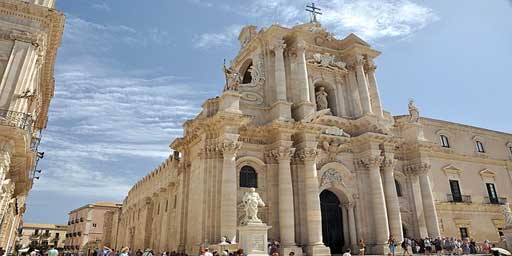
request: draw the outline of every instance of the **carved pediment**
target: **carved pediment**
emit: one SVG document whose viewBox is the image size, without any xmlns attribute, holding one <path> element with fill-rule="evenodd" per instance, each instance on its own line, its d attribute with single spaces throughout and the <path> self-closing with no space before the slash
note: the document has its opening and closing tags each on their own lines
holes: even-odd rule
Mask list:
<svg viewBox="0 0 512 256">
<path fill-rule="evenodd" d="M 450 164 L 442 168 L 446 176 L 455 175 L 459 175 L 464 171 Z"/>
<path fill-rule="evenodd" d="M 496 173 L 486 168 L 482 170 L 479 173 L 482 178 L 492 178 L 494 179 L 496 175 Z"/>
</svg>

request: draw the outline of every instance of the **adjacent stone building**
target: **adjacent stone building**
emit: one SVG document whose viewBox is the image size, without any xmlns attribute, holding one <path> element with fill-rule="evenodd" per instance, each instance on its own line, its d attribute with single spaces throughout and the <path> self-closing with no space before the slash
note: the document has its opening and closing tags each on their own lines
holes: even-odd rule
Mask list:
<svg viewBox="0 0 512 256">
<path fill-rule="evenodd" d="M 57 49 L 60 46 L 64 23 L 64 14 L 54 9 L 54 0 L 32 0 L 28 1 L 12 0 L 0 0 L 0 7 L 0 246 L 8 252 L 12 250 L 21 219 L 25 210 L 25 204 L 26 198 L 32 186 L 37 162 L 44 154 L 36 152 L 41 138 L 41 131 L 46 127 L 49 103 L 54 93 L 54 66 Z"/>
<path fill-rule="evenodd" d="M 18 248 L 23 249 L 31 247 L 32 248 L 48 248 L 51 246 L 53 246 L 59 250 L 61 250 L 64 248 L 64 244 L 66 237 L 67 225 L 51 224 L 24 223 L 20 234 L 17 242 Z"/>
<path fill-rule="evenodd" d="M 107 213 L 116 211 L 121 208 L 121 204 L 105 202 L 97 202 L 99 203 L 89 204 L 73 210 L 69 213 L 68 228 L 64 248 L 68 252 L 77 253 L 81 252 L 86 254 L 90 250 L 94 250 L 100 248 L 103 243 L 104 235 L 105 237 L 104 230 L 105 217 Z M 109 233 L 106 237 L 110 237 Z"/>
<path fill-rule="evenodd" d="M 241 195 L 253 186 L 267 205 L 260 210 L 260 218 L 271 227 L 268 239 L 280 241 L 282 254 L 293 250 L 296 254 L 321 255 L 341 252 L 347 248 L 357 249 L 358 239 L 364 239 L 370 252 L 380 254 L 387 250 L 387 240 L 390 234 L 400 241 L 406 236 L 413 238 L 449 236 L 497 241 L 504 221 L 499 207 L 512 197 L 512 135 L 475 127 L 421 117 L 414 103 L 409 102 L 409 115 L 394 116 L 383 110 L 376 78 L 374 60 L 381 53 L 352 33 L 343 39 L 335 38 L 316 21 L 289 28 L 276 25 L 258 31 L 253 25 L 243 28 L 239 37 L 241 47 L 238 55 L 225 70 L 227 83 L 222 94 L 203 103 L 202 110 L 195 118 L 184 123 L 184 135 L 172 142 L 173 155 L 132 187 L 123 203 L 122 209 L 112 217 L 112 247 L 128 246 L 135 250 L 149 247 L 156 251 L 177 250 L 193 254 L 202 246 L 215 247 L 225 236 L 229 241 L 237 238 L 237 226 L 242 218 Z"/>
</svg>

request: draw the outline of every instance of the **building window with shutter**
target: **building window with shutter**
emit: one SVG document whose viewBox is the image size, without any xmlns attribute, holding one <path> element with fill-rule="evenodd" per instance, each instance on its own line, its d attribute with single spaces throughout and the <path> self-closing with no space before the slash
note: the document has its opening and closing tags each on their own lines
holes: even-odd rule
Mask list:
<svg viewBox="0 0 512 256">
<path fill-rule="evenodd" d="M 475 144 L 476 142 L 476 147 L 478 152 L 481 153 L 485 153 L 485 150 L 482 142 L 480 141 L 476 141 Z"/>
<path fill-rule="evenodd" d="M 449 148 L 450 148 L 450 146 L 449 142 L 448 137 L 444 135 L 440 135 L 440 138 L 442 147 Z"/>
</svg>

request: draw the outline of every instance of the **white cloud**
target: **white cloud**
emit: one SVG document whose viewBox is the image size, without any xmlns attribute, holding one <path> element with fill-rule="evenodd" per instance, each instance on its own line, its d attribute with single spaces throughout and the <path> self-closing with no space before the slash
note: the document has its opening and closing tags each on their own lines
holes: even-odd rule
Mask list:
<svg viewBox="0 0 512 256">
<path fill-rule="evenodd" d="M 383 38 L 402 37 L 407 37 L 416 31 L 424 27 L 438 18 L 432 9 L 412 2 L 408 0 L 320 0 L 317 5 L 322 9 L 323 15 L 319 16 L 318 20 L 338 37 L 342 38 L 351 33 L 357 34 L 366 40 L 375 40 Z M 275 23 L 281 24 L 288 27 L 309 21 L 309 15 L 304 11 L 305 3 L 292 0 L 263 0 L 261 1 L 253 1 L 249 4 L 240 4 L 233 1 L 229 4 L 219 4 L 220 8 L 227 11 L 236 13 L 241 16 L 248 17 L 254 20 L 255 25 L 266 26 Z M 225 38 L 229 34 L 225 32 L 204 34 L 204 45 L 209 45 L 205 42 L 218 42 L 221 46 L 230 41 Z"/>
<path fill-rule="evenodd" d="M 111 10 L 110 6 L 105 2 L 101 2 L 103 3 L 96 3 L 92 4 L 92 6 L 93 8 L 105 11 L 111 11 Z"/>
<path fill-rule="evenodd" d="M 223 31 L 216 33 L 204 33 L 199 35 L 195 37 L 194 43 L 195 47 L 204 49 L 233 46 L 235 43 L 242 27 L 241 25 L 232 25 L 228 27 Z"/>
<path fill-rule="evenodd" d="M 324 15 L 320 18 L 326 26 L 332 28 L 336 34 L 340 35 L 351 31 L 368 40 L 393 37 L 405 37 L 422 28 L 438 18 L 431 9 L 411 2 L 407 0 L 384 0 L 380 1 L 362 0 L 341 3 L 337 1 L 325 1 Z"/>
</svg>

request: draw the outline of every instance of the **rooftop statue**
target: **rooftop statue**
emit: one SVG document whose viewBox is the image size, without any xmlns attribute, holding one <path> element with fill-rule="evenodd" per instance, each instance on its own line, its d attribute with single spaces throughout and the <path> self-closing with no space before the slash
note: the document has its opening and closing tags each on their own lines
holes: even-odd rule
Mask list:
<svg viewBox="0 0 512 256">
<path fill-rule="evenodd" d="M 241 77 L 240 73 L 234 70 L 230 67 L 226 67 L 225 61 L 224 59 L 223 70 L 223 71 L 225 75 L 226 85 L 225 83 L 224 91 L 238 91 L 239 86 L 241 82 Z"/>
<path fill-rule="evenodd" d="M 408 107 L 409 111 L 410 121 L 416 123 L 414 122 L 418 122 L 419 118 L 419 112 L 418 108 L 414 105 L 414 101 L 412 98 L 409 102 Z"/>
</svg>

